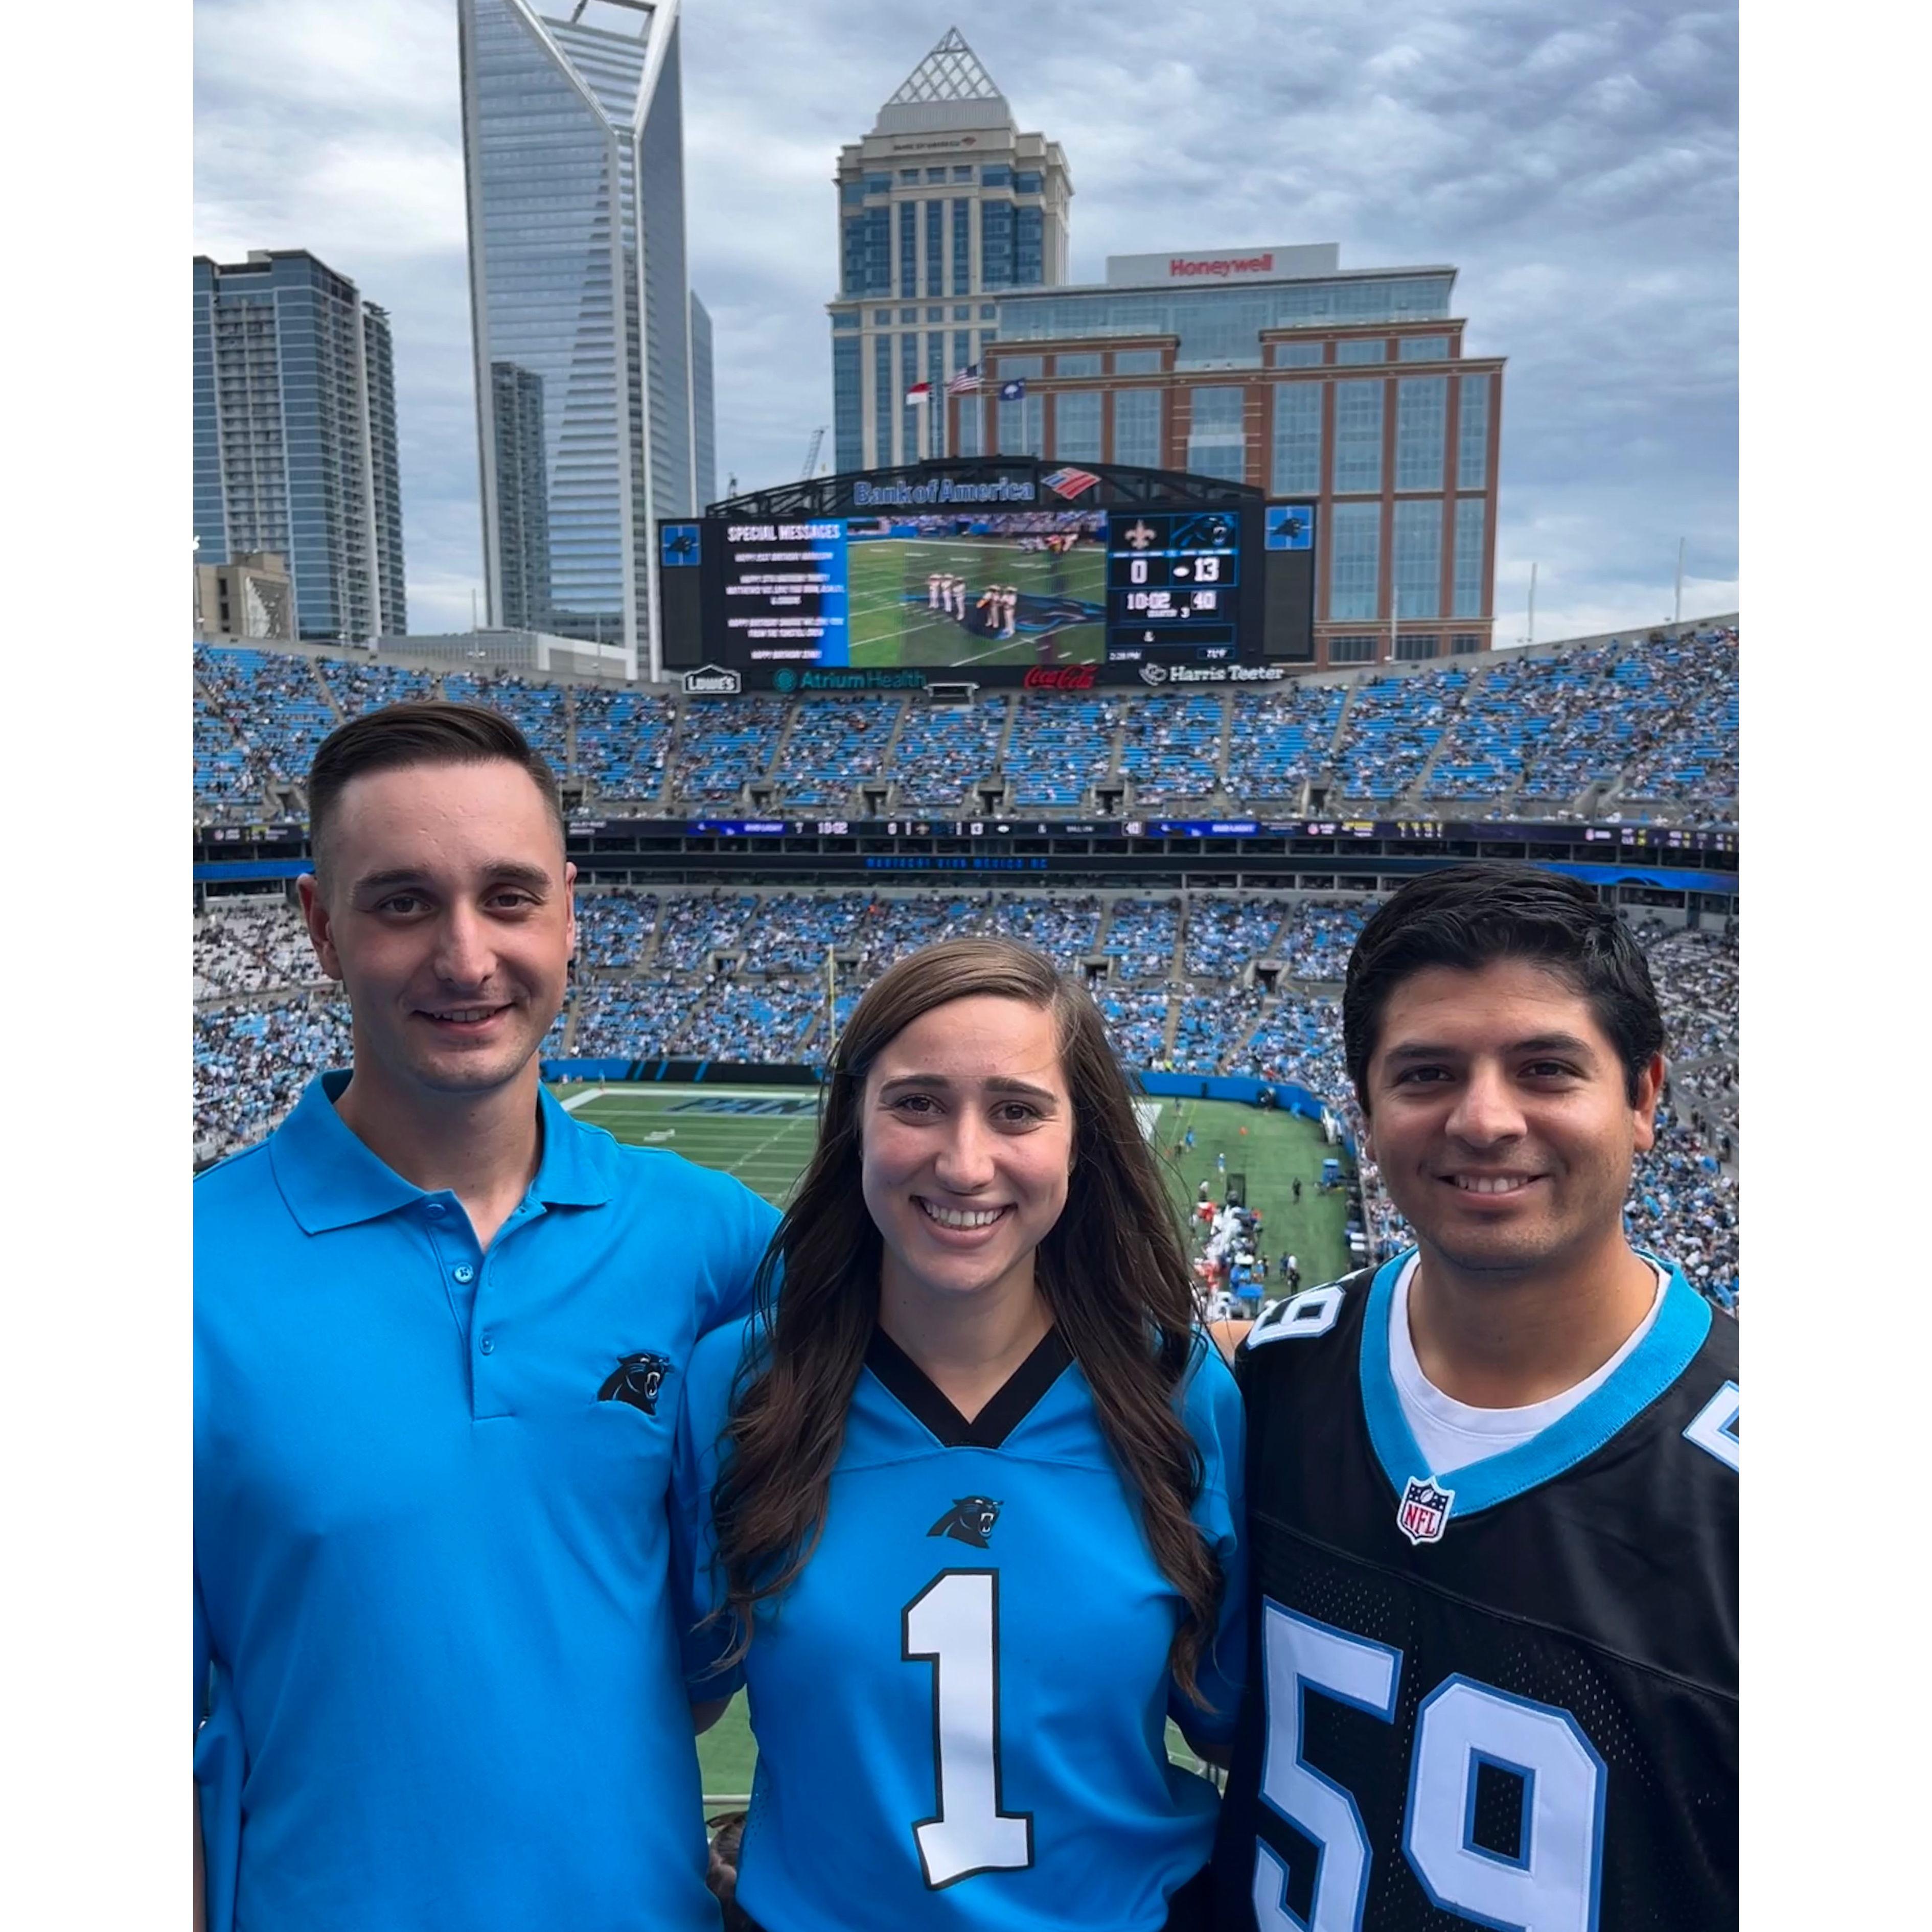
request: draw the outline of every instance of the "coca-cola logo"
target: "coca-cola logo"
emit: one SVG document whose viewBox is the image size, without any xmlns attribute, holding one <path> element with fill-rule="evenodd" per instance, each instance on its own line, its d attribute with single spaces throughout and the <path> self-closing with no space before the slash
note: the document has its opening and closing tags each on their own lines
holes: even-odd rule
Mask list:
<svg viewBox="0 0 1932 1932">
<path fill-rule="evenodd" d="M 1091 662 L 1055 666 L 1036 666 L 1028 669 L 1022 680 L 1023 688 L 1068 690 L 1090 690 L 1096 686 L 1096 668 Z"/>
</svg>

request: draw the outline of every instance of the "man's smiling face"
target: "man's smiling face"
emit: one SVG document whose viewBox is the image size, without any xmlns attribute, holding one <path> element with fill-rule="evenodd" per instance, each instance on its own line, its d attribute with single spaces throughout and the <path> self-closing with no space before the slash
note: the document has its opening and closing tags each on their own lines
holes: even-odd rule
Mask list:
<svg viewBox="0 0 1932 1932">
<path fill-rule="evenodd" d="M 1394 1200 L 1424 1245 L 1460 1270 L 1524 1274 L 1562 1265 L 1617 1234 L 1635 1154 L 1651 1147 L 1664 1064 L 1658 1056 L 1642 1071 L 1633 1101 L 1623 1065 L 1586 999 L 1558 974 L 1529 960 L 1505 958 L 1477 970 L 1430 966 L 1400 982 L 1388 998 L 1367 1076 L 1370 1148 Z"/>
<path fill-rule="evenodd" d="M 387 1090 L 452 1094 L 489 1091 L 515 1078 L 528 1065 L 562 1005 L 575 936 L 571 890 L 575 869 L 566 862 L 554 814 L 532 777 L 513 763 L 427 764 L 362 773 L 346 784 L 327 825 L 316 879 L 303 880 L 304 910 L 324 969 L 343 982 L 352 1010 L 356 1074 Z"/>
</svg>

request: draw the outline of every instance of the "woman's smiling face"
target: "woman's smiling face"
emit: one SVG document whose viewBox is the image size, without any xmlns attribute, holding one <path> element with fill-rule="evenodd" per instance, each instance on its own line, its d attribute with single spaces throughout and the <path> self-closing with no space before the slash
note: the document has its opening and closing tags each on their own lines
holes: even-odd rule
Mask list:
<svg viewBox="0 0 1932 1932">
<path fill-rule="evenodd" d="M 1033 1253 L 1064 1210 L 1073 1143 L 1073 1113 L 1050 1011 L 1019 999 L 974 995 L 934 1007 L 901 1030 L 877 1054 L 864 1082 L 862 1120 L 862 1193 L 883 1240 L 885 1286 L 926 1295 L 974 1294 L 1032 1280 Z"/>
</svg>

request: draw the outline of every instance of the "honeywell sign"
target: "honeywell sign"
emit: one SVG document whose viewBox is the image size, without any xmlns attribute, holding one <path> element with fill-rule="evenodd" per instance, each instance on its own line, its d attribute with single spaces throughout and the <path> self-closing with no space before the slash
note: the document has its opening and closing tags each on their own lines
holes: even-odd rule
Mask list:
<svg viewBox="0 0 1932 1932">
<path fill-rule="evenodd" d="M 1165 284 L 1205 284 L 1258 279 L 1311 277 L 1336 272 L 1339 265 L 1339 244 L 1295 245 L 1280 244 L 1208 252 L 1190 252 L 1108 256 L 1107 282 L 1113 286 L 1143 286 Z"/>
</svg>

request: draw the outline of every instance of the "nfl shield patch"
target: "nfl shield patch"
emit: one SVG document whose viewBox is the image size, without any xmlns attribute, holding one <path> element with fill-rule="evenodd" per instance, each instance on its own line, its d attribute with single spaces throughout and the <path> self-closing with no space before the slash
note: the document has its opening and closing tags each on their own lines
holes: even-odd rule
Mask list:
<svg viewBox="0 0 1932 1932">
<path fill-rule="evenodd" d="M 1397 1526 L 1414 1546 L 1441 1540 L 1454 1502 L 1454 1492 L 1444 1490 L 1427 1478 L 1410 1478 L 1398 1505 Z"/>
</svg>

